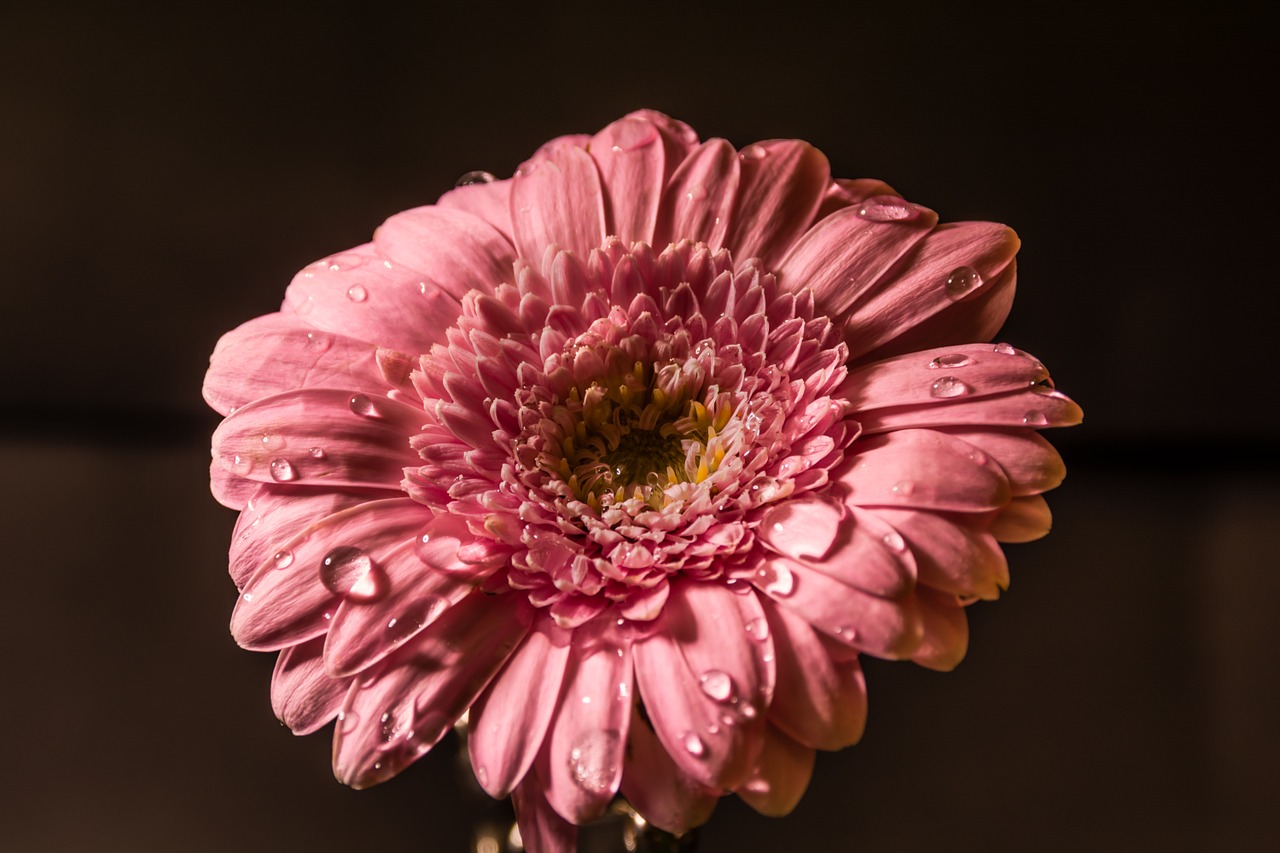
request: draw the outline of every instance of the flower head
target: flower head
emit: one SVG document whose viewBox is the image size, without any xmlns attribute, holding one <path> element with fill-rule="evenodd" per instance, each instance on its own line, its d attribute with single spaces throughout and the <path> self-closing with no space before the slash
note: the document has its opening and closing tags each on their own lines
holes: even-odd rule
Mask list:
<svg viewBox="0 0 1280 853">
<path fill-rule="evenodd" d="M 999 541 L 1027 541 L 1049 530 L 1044 493 L 1063 478 L 1062 461 L 1036 430 L 1078 422 L 1080 413 L 1033 357 L 992 339 L 1012 303 L 1017 238 L 1005 226 L 979 222 L 946 224 L 876 180 L 832 180 L 823 154 L 800 140 L 769 141 L 737 151 L 723 140 L 700 141 L 688 126 L 647 110 L 623 117 L 592 137 L 563 137 L 545 145 L 507 181 L 476 172 L 434 204 L 391 216 L 369 243 L 309 265 L 292 282 L 281 310 L 232 330 L 214 349 L 204 396 L 226 419 L 213 436 L 212 491 L 240 513 L 229 558 L 240 594 L 231 628 L 242 647 L 280 653 L 271 689 L 275 711 L 297 733 L 313 732 L 335 718 L 334 772 L 356 788 L 386 780 L 428 750 L 466 713 L 476 779 L 493 796 L 513 795 L 529 849 L 560 850 L 621 791 L 649 822 L 678 833 L 706 821 L 718 797 L 733 791 L 765 814 L 789 812 L 806 786 L 817 749 L 839 749 L 860 739 L 866 712 L 861 653 L 950 669 L 966 652 L 966 604 L 996 597 L 1009 581 Z"/>
</svg>

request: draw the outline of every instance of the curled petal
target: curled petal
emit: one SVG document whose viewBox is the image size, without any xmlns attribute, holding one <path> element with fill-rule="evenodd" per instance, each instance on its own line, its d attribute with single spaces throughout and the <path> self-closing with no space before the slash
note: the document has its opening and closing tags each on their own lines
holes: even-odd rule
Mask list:
<svg viewBox="0 0 1280 853">
<path fill-rule="evenodd" d="M 544 795 L 545 788 L 535 769 L 531 769 L 522 782 L 512 793 L 512 801 L 519 826 L 524 850 L 528 853 L 574 853 L 577 848 L 578 827 L 562 818 L 550 805 Z"/>
<path fill-rule="evenodd" d="M 736 790 L 737 794 L 755 810 L 767 816 L 781 817 L 791 813 L 807 789 L 813 770 L 816 756 L 814 749 L 800 744 L 770 725 L 766 731 L 764 747 L 750 777 Z"/>
<path fill-rule="evenodd" d="M 271 682 L 271 703 L 276 716 L 297 735 L 310 734 L 324 726 L 338 714 L 352 679 L 331 677 L 325 672 L 323 662 L 323 638 L 316 638 L 280 652 Z"/>
<path fill-rule="evenodd" d="M 968 627 L 963 605 L 954 597 L 929 588 L 922 588 L 919 593 L 924 629 L 921 645 L 911 660 L 928 668 L 943 671 L 949 671 L 959 664 L 966 654 L 968 643 Z"/>
<path fill-rule="evenodd" d="M 580 147 L 558 146 L 547 152 L 544 157 L 527 161 L 515 177 L 511 199 L 511 209 L 515 240 L 520 256 L 528 259 L 541 257 L 546 246 L 557 245 L 585 259 L 593 249 L 601 245 L 606 232 L 604 202 L 598 171 L 590 155 Z"/>
<path fill-rule="evenodd" d="M 1041 495 L 1029 495 L 1021 497 L 1016 497 L 996 515 L 990 526 L 990 532 L 999 542 L 1016 543 L 1033 541 L 1046 535 L 1052 527 L 1052 516 L 1047 503 Z"/>
<path fill-rule="evenodd" d="M 681 770 L 668 753 L 648 722 L 636 710 L 629 731 L 628 758 L 621 784 L 621 791 L 626 798 L 650 823 L 670 833 L 679 835 L 708 822 L 722 792 L 705 786 Z"/>
<path fill-rule="evenodd" d="M 737 153 L 727 141 L 713 138 L 695 149 L 673 174 L 664 192 L 655 229 L 656 245 L 661 246 L 681 239 L 703 242 L 713 249 L 720 248 L 727 233 L 740 178 L 740 168 Z"/>
<path fill-rule="evenodd" d="M 805 142 L 797 140 L 773 140 L 748 146 L 740 155 L 741 179 L 724 245 L 738 258 L 759 258 L 766 269 L 775 269 L 778 261 L 797 238 L 807 230 L 822 201 L 830 181 L 829 165 L 826 156 Z"/>
<path fill-rule="evenodd" d="M 631 115 L 612 123 L 593 137 L 588 149 L 599 170 L 605 199 L 607 232 L 616 236 L 628 245 L 637 241 L 652 243 L 658 205 L 666 178 L 666 154 L 661 132 L 648 116 Z"/>
</svg>

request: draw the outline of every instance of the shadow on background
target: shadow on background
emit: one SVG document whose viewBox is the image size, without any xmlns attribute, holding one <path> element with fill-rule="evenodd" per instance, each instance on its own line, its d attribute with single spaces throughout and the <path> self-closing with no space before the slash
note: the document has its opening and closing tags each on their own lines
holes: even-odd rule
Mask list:
<svg viewBox="0 0 1280 853">
<path fill-rule="evenodd" d="M 740 146 L 769 137 L 806 137 L 830 156 L 834 175 L 880 177 L 949 220 L 998 218 L 1019 230 L 1021 291 L 1003 338 L 1037 354 L 1086 410 L 1086 426 L 1049 437 L 1062 449 L 1071 475 L 1051 499 L 1058 529 L 1045 541 L 1008 549 L 1015 582 L 1002 603 L 972 608 L 970 659 L 945 677 L 904 664 L 868 664 L 871 719 L 859 747 L 821 757 L 809 793 L 791 818 L 771 821 L 728 799 L 703 834 L 704 851 L 1274 850 L 1280 687 L 1268 610 L 1280 592 L 1270 532 L 1280 514 L 1274 443 L 1280 430 L 1269 352 L 1277 310 L 1275 267 L 1265 255 L 1274 226 L 1275 170 L 1265 163 L 1261 102 L 1275 80 L 1263 67 L 1262 28 L 1248 7 L 1036 19 L 919 7 L 843 12 L 838 20 L 794 3 L 764 18 L 740 8 L 562 6 L 512 15 L 496 3 L 403 13 L 244 9 L 162 16 L 66 3 L 4 14 L 0 29 L 1 229 L 5 250 L 1 469 L 8 487 L 3 521 L 9 595 L 0 633 L 10 673 L 0 745 L 12 782 L 0 805 L 0 849 L 20 851 L 463 850 L 483 806 L 459 785 L 449 740 L 392 783 L 356 794 L 332 781 L 325 735 L 297 740 L 275 722 L 266 697 L 271 658 L 238 651 L 224 629 L 236 594 L 224 571 L 232 515 L 207 496 L 208 436 L 218 421 L 198 397 L 207 355 L 221 332 L 277 306 L 295 269 L 365 239 L 387 215 L 434 199 L 471 168 L 507 175 L 546 138 L 596 129 L 637 106 L 656 107 Z"/>
</svg>

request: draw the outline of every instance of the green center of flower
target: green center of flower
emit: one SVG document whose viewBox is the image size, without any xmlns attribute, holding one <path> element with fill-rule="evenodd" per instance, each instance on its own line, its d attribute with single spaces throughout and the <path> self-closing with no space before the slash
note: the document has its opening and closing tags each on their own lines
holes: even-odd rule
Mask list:
<svg viewBox="0 0 1280 853">
<path fill-rule="evenodd" d="M 679 483 L 700 482 L 722 461 L 724 452 L 715 438 L 732 415 L 728 405 L 709 413 L 703 398 L 702 376 L 691 376 L 680 363 L 673 361 L 663 366 L 635 363 L 631 370 L 590 383 L 583 389 L 573 385 L 554 417 L 560 427 L 558 440 L 546 448 L 542 466 L 555 472 L 577 499 L 597 509 L 634 499 L 660 510 L 665 504 L 666 489 Z"/>
</svg>

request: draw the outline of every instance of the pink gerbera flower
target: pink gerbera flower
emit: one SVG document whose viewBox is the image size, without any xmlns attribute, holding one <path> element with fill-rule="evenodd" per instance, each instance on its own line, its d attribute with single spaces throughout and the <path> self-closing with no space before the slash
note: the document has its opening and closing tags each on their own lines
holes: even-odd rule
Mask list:
<svg viewBox="0 0 1280 853">
<path fill-rule="evenodd" d="M 816 749 L 836 750 L 860 739 L 866 708 L 859 654 L 952 668 L 966 652 L 966 604 L 997 597 L 1009 580 L 999 541 L 1027 541 L 1048 532 L 1050 517 L 1041 493 L 1059 484 L 1065 469 L 1036 429 L 1078 423 L 1080 408 L 1054 389 L 1041 362 L 1005 344 L 989 344 L 1013 300 L 1016 235 L 1002 224 L 946 223 L 876 180 L 832 180 L 824 155 L 801 140 L 768 141 L 737 150 L 653 111 L 624 116 L 594 136 L 565 136 L 543 146 L 507 181 L 478 172 L 437 202 L 390 217 L 370 243 L 316 262 L 294 277 L 281 310 L 232 330 L 216 347 L 203 391 L 226 419 L 213 436 L 212 492 L 241 513 L 230 552 L 231 575 L 240 591 L 231 631 L 245 649 L 280 652 L 271 690 L 276 714 L 298 734 L 335 719 L 334 772 L 355 788 L 384 781 L 424 754 L 469 711 L 471 760 L 479 783 L 496 798 L 512 794 L 528 849 L 570 850 L 579 824 L 599 817 L 619 790 L 649 822 L 678 834 L 707 820 L 718 797 L 733 791 L 766 815 L 789 812 L 807 785 Z"/>
</svg>

